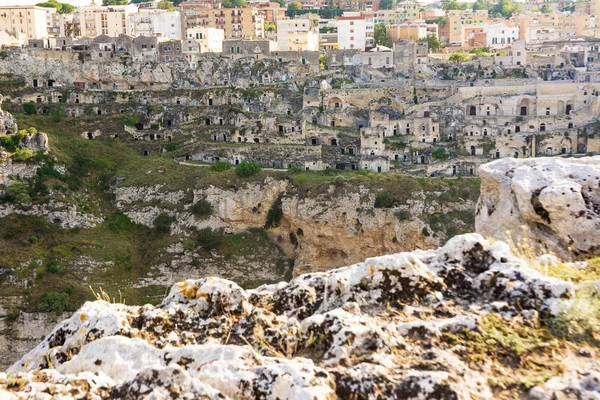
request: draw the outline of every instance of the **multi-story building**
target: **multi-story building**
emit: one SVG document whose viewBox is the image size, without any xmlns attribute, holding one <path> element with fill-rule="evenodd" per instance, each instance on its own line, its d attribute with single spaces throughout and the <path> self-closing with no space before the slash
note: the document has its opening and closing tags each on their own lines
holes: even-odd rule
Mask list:
<svg viewBox="0 0 600 400">
<path fill-rule="evenodd" d="M 494 24 L 489 24 L 484 26 L 484 31 L 486 34 L 485 41 L 485 45 L 491 48 L 496 49 L 500 49 L 505 48 L 511 45 L 514 41 L 519 39 L 519 31 L 518 27 L 510 26 L 506 23 L 498 23 Z"/>
<path fill-rule="evenodd" d="M 277 21 L 277 40 L 280 51 L 318 51 L 320 38 L 318 29 L 319 19 L 316 15 L 303 16 L 291 19 Z"/>
<path fill-rule="evenodd" d="M 281 7 L 278 2 L 247 2 L 247 7 L 252 7 L 257 9 L 259 13 L 263 15 L 265 19 L 265 22 L 271 22 L 276 23 L 278 20 L 285 19 L 285 13 L 286 9 Z"/>
<path fill-rule="evenodd" d="M 526 43 L 537 43 L 549 40 L 557 40 L 577 35 L 576 20 L 569 16 L 561 13 L 543 14 L 538 14 L 532 15 L 520 15 L 519 20 L 520 38 L 524 39 Z M 585 25 L 585 18 L 579 20 Z"/>
<path fill-rule="evenodd" d="M 187 40 L 194 40 L 200 45 L 199 52 L 202 53 L 210 52 L 215 53 L 221 53 L 223 50 L 223 42 L 225 38 L 224 34 L 224 30 L 212 28 L 201 27 L 199 28 L 192 28 L 187 30 Z"/>
<path fill-rule="evenodd" d="M 187 3 L 181 3 L 180 9 L 182 13 L 183 24 L 182 25 L 186 35 L 188 29 L 203 27 L 219 29 L 224 30 L 225 38 L 247 38 L 256 37 L 260 38 L 264 37 L 264 25 L 265 17 L 255 8 L 248 7 L 242 8 L 223 8 L 213 7 L 202 2 L 197 2 Z"/>
<path fill-rule="evenodd" d="M 406 21 L 386 26 L 386 32 L 388 36 L 393 43 L 399 40 L 413 40 L 415 41 L 421 39 L 426 38 L 429 33 L 429 26 L 424 21 L 420 20 L 406 20 Z"/>
<path fill-rule="evenodd" d="M 54 16 L 56 13 L 56 9 L 52 8 L 33 6 L 0 6 L 0 31 L 5 31 L 18 39 L 24 40 L 29 39 L 40 39 L 49 36 L 51 31 L 53 31 Z"/>
<path fill-rule="evenodd" d="M 170 39 L 180 39 L 183 37 L 182 28 L 182 21 L 180 12 L 176 11 L 168 11 L 160 9 L 153 9 L 147 8 L 145 9 L 140 9 L 137 13 L 128 15 L 128 34 L 135 36 L 155 36 Z"/>
<path fill-rule="evenodd" d="M 79 7 L 78 11 L 81 31 L 81 36 L 94 37 L 104 35 L 115 37 L 121 34 L 127 34 L 128 16 L 136 13 L 138 10 L 134 4 L 129 5 L 115 6 L 93 6 Z"/>
<path fill-rule="evenodd" d="M 364 50 L 367 46 L 367 24 L 365 15 L 359 12 L 346 12 L 344 15 L 338 18 L 338 49 L 349 49 Z"/>
<path fill-rule="evenodd" d="M 425 18 L 420 11 L 420 7 L 419 3 L 404 2 L 399 4 L 394 10 L 379 10 L 374 13 L 374 24 L 394 24 L 402 22 L 406 20 L 417 20 Z"/>
<path fill-rule="evenodd" d="M 447 13 L 447 20 L 440 32 L 441 40 L 450 44 L 463 46 L 466 45 L 467 38 L 464 32 L 473 34 L 473 30 L 482 30 L 484 25 L 488 23 L 488 10 L 449 10 Z"/>
</svg>

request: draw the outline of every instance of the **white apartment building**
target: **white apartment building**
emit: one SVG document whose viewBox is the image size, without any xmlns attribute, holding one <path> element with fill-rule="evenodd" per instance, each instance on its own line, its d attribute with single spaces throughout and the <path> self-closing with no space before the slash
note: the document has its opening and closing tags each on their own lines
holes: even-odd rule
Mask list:
<svg viewBox="0 0 600 400">
<path fill-rule="evenodd" d="M 40 39 L 49 36 L 49 31 L 52 30 L 54 17 L 56 13 L 56 9 L 43 7 L 31 6 L 0 6 L 0 31 L 4 31 L 20 40 L 35 39 Z"/>
<path fill-rule="evenodd" d="M 223 50 L 223 42 L 225 38 L 224 30 L 220 29 L 204 27 L 200 27 L 196 28 L 189 28 L 187 31 L 187 40 L 194 40 L 200 44 L 200 52 L 205 53 L 209 52 L 214 53 L 221 53 Z"/>
<path fill-rule="evenodd" d="M 137 13 L 128 15 L 128 34 L 135 36 L 155 36 L 168 39 L 183 39 L 182 26 L 182 19 L 179 11 L 170 11 L 159 9 L 140 9 Z"/>
<path fill-rule="evenodd" d="M 138 9 L 136 5 L 131 4 L 120 6 L 95 6 L 79 7 L 78 11 L 81 30 L 81 36 L 86 37 L 96 37 L 104 34 L 113 37 L 123 34 L 127 34 L 128 16 L 137 13 Z"/>
<path fill-rule="evenodd" d="M 500 49 L 505 48 L 510 46 L 514 41 L 519 39 L 519 28 L 515 26 L 508 26 L 504 23 L 500 23 L 496 24 L 484 24 L 484 31 L 486 34 L 486 46 L 495 49 Z"/>
<path fill-rule="evenodd" d="M 277 39 L 279 51 L 318 51 L 320 38 L 318 28 L 319 24 L 319 20 L 318 16 L 310 16 L 306 17 L 302 16 L 297 18 L 277 21 Z"/>
<path fill-rule="evenodd" d="M 359 12 L 347 12 L 338 18 L 338 49 L 351 49 L 364 50 L 367 42 L 367 24 L 366 17 Z"/>
</svg>

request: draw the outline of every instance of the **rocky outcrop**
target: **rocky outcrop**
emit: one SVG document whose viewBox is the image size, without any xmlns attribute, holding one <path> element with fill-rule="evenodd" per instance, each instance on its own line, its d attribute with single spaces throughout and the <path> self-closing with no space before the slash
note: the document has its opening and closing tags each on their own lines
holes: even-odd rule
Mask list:
<svg viewBox="0 0 600 400">
<path fill-rule="evenodd" d="M 2 101 L 3 97 L 0 94 L 0 136 L 17 133 L 18 129 L 17 123 L 15 118 L 10 113 L 6 112 L 1 109 Z"/>
<path fill-rule="evenodd" d="M 0 395 L 4 398 L 39 398 L 48 393 L 69 398 L 111 398 L 302 399 L 392 398 L 415 399 L 495 399 L 489 384 L 492 370 L 481 363 L 470 364 L 464 361 L 465 348 L 441 341 L 443 335 L 464 332 L 476 332 L 487 313 L 500 310 L 507 322 L 530 320 L 534 314 L 557 315 L 568 306 L 575 290 L 573 283 L 545 276 L 511 253 L 509 246 L 501 242 L 491 243 L 476 233 L 454 237 L 443 248 L 371 258 L 362 263 L 330 271 L 299 276 L 290 282 L 264 286 L 246 291 L 230 281 L 210 277 L 177 283 L 159 306 L 129 306 L 101 301 L 89 302 L 58 326 L 33 350 L 0 376 Z M 597 365 L 591 370 L 570 371 L 568 384 L 559 377 L 530 393 L 541 398 L 579 385 L 576 393 L 585 397 L 598 390 L 597 383 L 589 383 L 591 374 L 598 374 Z"/>
<path fill-rule="evenodd" d="M 521 241 L 525 237 L 535 242 L 541 248 L 567 258 L 573 255 L 590 254 L 600 254 L 600 203 L 600 157 L 551 159 L 547 158 L 523 159 L 509 158 L 489 163 L 480 167 L 479 174 L 482 180 L 481 195 L 477 208 L 476 223 L 476 231 L 485 236 L 506 240 L 509 234 L 515 242 Z"/>
<path fill-rule="evenodd" d="M 47 135 L 44 133 L 38 133 L 32 134 L 27 134 L 19 143 L 19 147 L 22 148 L 28 149 L 34 152 L 43 152 L 45 153 L 50 151 L 49 143 Z"/>
</svg>

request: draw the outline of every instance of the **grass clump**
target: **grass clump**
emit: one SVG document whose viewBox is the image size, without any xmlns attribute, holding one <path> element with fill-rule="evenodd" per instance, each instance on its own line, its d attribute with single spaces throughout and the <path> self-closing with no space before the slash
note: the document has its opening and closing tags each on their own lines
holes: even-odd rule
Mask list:
<svg viewBox="0 0 600 400">
<path fill-rule="evenodd" d="M 262 169 L 259 163 L 253 161 L 243 160 L 236 168 L 236 175 L 239 177 L 249 177 L 258 174 Z"/>
<path fill-rule="evenodd" d="M 573 300 L 570 306 L 555 317 L 548 317 L 545 322 L 552 333 L 557 337 L 578 343 L 587 342 L 596 346 L 600 344 L 599 336 L 600 330 L 600 302 L 598 290 L 596 288 L 594 282 L 586 282 L 579 287 Z"/>
<path fill-rule="evenodd" d="M 555 359 L 555 353 L 561 349 L 561 342 L 553 336 L 549 329 L 542 327 L 533 327 L 514 322 L 503 318 L 497 313 L 489 313 L 482 317 L 477 330 L 464 329 L 456 333 L 445 332 L 442 336 L 442 342 L 452 346 L 464 346 L 460 356 L 470 363 L 477 364 L 489 361 L 494 372 L 494 378 L 490 383 L 494 386 L 498 386 L 504 389 L 510 388 L 529 389 L 562 372 L 563 367 L 560 361 Z"/>
<path fill-rule="evenodd" d="M 195 203 L 191 206 L 190 211 L 193 215 L 201 219 L 205 219 L 212 215 L 213 211 L 213 206 L 207 201 L 202 199 Z"/>
</svg>

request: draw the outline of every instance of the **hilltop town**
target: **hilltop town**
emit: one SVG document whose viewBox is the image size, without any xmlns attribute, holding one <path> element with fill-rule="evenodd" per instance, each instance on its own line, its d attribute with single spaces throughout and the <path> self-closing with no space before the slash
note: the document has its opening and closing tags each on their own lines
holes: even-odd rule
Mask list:
<svg viewBox="0 0 600 400">
<path fill-rule="evenodd" d="M 86 115 L 110 115 L 123 122 L 116 130 L 81 133 L 88 138 L 109 137 L 134 142 L 140 154 L 151 155 L 176 148 L 172 158 L 180 162 L 211 163 L 225 160 L 234 166 L 248 159 L 266 168 L 313 170 L 364 170 L 422 175 L 477 175 L 477 166 L 494 158 L 587 155 L 600 151 L 596 120 L 599 111 L 600 75 L 598 17 L 596 2 L 524 4 L 502 0 L 500 4 L 447 2 L 439 4 L 373 2 L 293 3 L 185 1 L 176 5 L 167 1 L 118 5 L 119 0 L 105 0 L 108 4 L 70 8 L 59 3 L 30 6 L 0 6 L 0 78 L 5 110 L 70 119 Z"/>
</svg>

